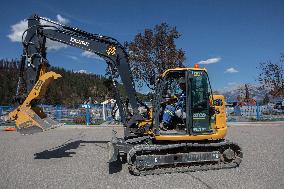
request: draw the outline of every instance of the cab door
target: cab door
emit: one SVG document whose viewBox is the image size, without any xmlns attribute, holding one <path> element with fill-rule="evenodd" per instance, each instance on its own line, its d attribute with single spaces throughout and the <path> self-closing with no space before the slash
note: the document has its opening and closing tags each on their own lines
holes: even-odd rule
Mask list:
<svg viewBox="0 0 284 189">
<path fill-rule="evenodd" d="M 206 72 L 202 70 L 188 70 L 186 76 L 187 74 L 187 98 L 186 102 L 187 112 L 188 117 L 186 121 L 188 126 L 189 134 L 203 134 L 212 132 L 210 121 L 211 120 L 210 109 L 209 98 L 210 94 L 208 84 L 208 77 Z"/>
</svg>

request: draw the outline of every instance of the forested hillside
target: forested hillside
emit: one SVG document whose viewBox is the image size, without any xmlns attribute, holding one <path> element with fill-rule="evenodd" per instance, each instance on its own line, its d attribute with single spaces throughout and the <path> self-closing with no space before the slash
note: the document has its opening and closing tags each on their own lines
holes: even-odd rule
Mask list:
<svg viewBox="0 0 284 189">
<path fill-rule="evenodd" d="M 17 70 L 18 64 L 16 60 L 9 60 L 11 61 L 5 60 L 0 60 L 0 105 L 8 105 L 12 104 L 13 98 L 16 92 L 17 78 L 18 72 Z"/>
<path fill-rule="evenodd" d="M 42 103 L 49 104 L 56 104 L 71 105 L 80 104 L 87 100 L 90 96 L 94 100 L 101 102 L 110 97 L 111 97 L 111 91 L 106 86 L 107 81 L 106 77 L 100 75 L 80 73 L 75 73 L 72 71 L 68 71 L 62 68 L 55 68 L 53 67 L 50 69 L 62 75 L 63 77 L 55 81 L 52 85 L 47 92 L 45 97 L 42 101 Z M 1 59 L 0 62 L 0 105 L 9 105 L 13 104 L 13 97 L 15 96 L 18 77 L 18 65 L 19 65 L 17 60 L 5 60 Z"/>
<path fill-rule="evenodd" d="M 62 75 L 63 77 L 56 80 L 54 82 L 49 88 L 46 94 L 44 99 L 42 99 L 40 103 L 53 105 L 58 104 L 66 105 L 71 106 L 81 104 L 87 101 L 91 97 L 93 101 L 102 102 L 112 97 L 111 81 L 104 76 L 94 74 L 78 73 L 71 71 L 65 70 L 64 68 L 52 67 L 50 69 Z M 18 78 L 18 70 L 19 62 L 16 60 L 8 60 L 2 59 L 0 62 L 0 105 L 10 105 L 14 103 L 13 100 L 15 96 Z M 149 101 L 150 97 L 146 95 L 138 93 L 139 98 L 144 101 Z M 122 89 L 122 85 L 118 85 L 121 94 L 125 97 L 125 93 Z"/>
</svg>

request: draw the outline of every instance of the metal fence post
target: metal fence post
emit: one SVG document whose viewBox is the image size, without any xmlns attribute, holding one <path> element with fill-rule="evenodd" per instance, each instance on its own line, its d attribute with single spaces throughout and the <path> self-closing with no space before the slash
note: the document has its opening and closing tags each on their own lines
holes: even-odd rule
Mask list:
<svg viewBox="0 0 284 189">
<path fill-rule="evenodd" d="M 259 104 L 257 100 L 256 102 L 256 119 L 259 120 L 260 120 L 260 115 L 259 108 Z"/>
<path fill-rule="evenodd" d="M 60 121 L 61 119 L 61 112 L 62 114 L 61 109 L 61 105 L 56 105 L 56 120 Z"/>
<path fill-rule="evenodd" d="M 90 123 L 90 110 L 89 112 L 90 105 L 87 105 L 86 108 L 86 123 L 88 127 Z"/>
<path fill-rule="evenodd" d="M 102 110 L 103 116 L 103 120 L 106 121 L 106 110 L 105 103 L 103 103 L 103 112 Z"/>
</svg>

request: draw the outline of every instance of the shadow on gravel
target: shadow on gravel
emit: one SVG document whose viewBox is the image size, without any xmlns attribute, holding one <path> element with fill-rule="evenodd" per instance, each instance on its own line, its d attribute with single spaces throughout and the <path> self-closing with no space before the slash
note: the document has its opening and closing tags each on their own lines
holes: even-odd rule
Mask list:
<svg viewBox="0 0 284 189">
<path fill-rule="evenodd" d="M 105 144 L 109 142 L 110 141 L 88 141 L 78 140 L 73 142 L 65 143 L 63 144 L 54 148 L 37 153 L 34 154 L 34 159 L 48 159 L 57 158 L 72 157 L 73 154 L 76 154 L 76 152 L 69 152 L 69 150 L 76 149 L 80 146 L 86 146 L 83 144 L 94 144 L 99 147 L 107 149 L 108 148 L 97 144 Z M 120 172 L 122 170 L 122 166 L 123 162 L 122 162 L 119 157 L 118 160 L 114 162 L 109 163 L 109 174 L 112 174 Z"/>
<path fill-rule="evenodd" d="M 76 152 L 69 152 L 69 150 L 76 149 L 80 146 L 86 146 L 82 144 L 89 144 L 87 143 L 94 144 L 95 144 L 100 147 L 103 148 L 107 149 L 107 147 L 101 146 L 97 144 L 104 144 L 110 142 L 108 141 L 88 141 L 78 140 L 73 142 L 65 143 L 63 144 L 54 148 L 37 153 L 34 154 L 34 159 L 48 159 L 57 158 L 72 157 L 73 154 L 76 154 Z"/>
</svg>

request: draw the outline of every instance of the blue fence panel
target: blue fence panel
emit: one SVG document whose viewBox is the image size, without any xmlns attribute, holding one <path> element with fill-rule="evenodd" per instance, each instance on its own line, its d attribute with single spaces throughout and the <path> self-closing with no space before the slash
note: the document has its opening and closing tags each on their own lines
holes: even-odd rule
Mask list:
<svg viewBox="0 0 284 189">
<path fill-rule="evenodd" d="M 14 108 L 13 106 L 0 106 L 0 126 L 4 126 L 2 125 L 6 126 L 11 124 L 13 123 L 9 120 L 8 116 L 8 113 L 12 111 Z"/>
<path fill-rule="evenodd" d="M 240 106 L 230 107 L 226 107 L 227 121 L 252 121 L 257 120 L 255 121 L 269 120 L 273 121 L 274 120 L 283 120 L 284 122 L 284 114 L 283 109 L 277 110 L 279 109 L 275 109 L 273 105 L 260 105 L 257 102 L 255 106 Z"/>
</svg>

